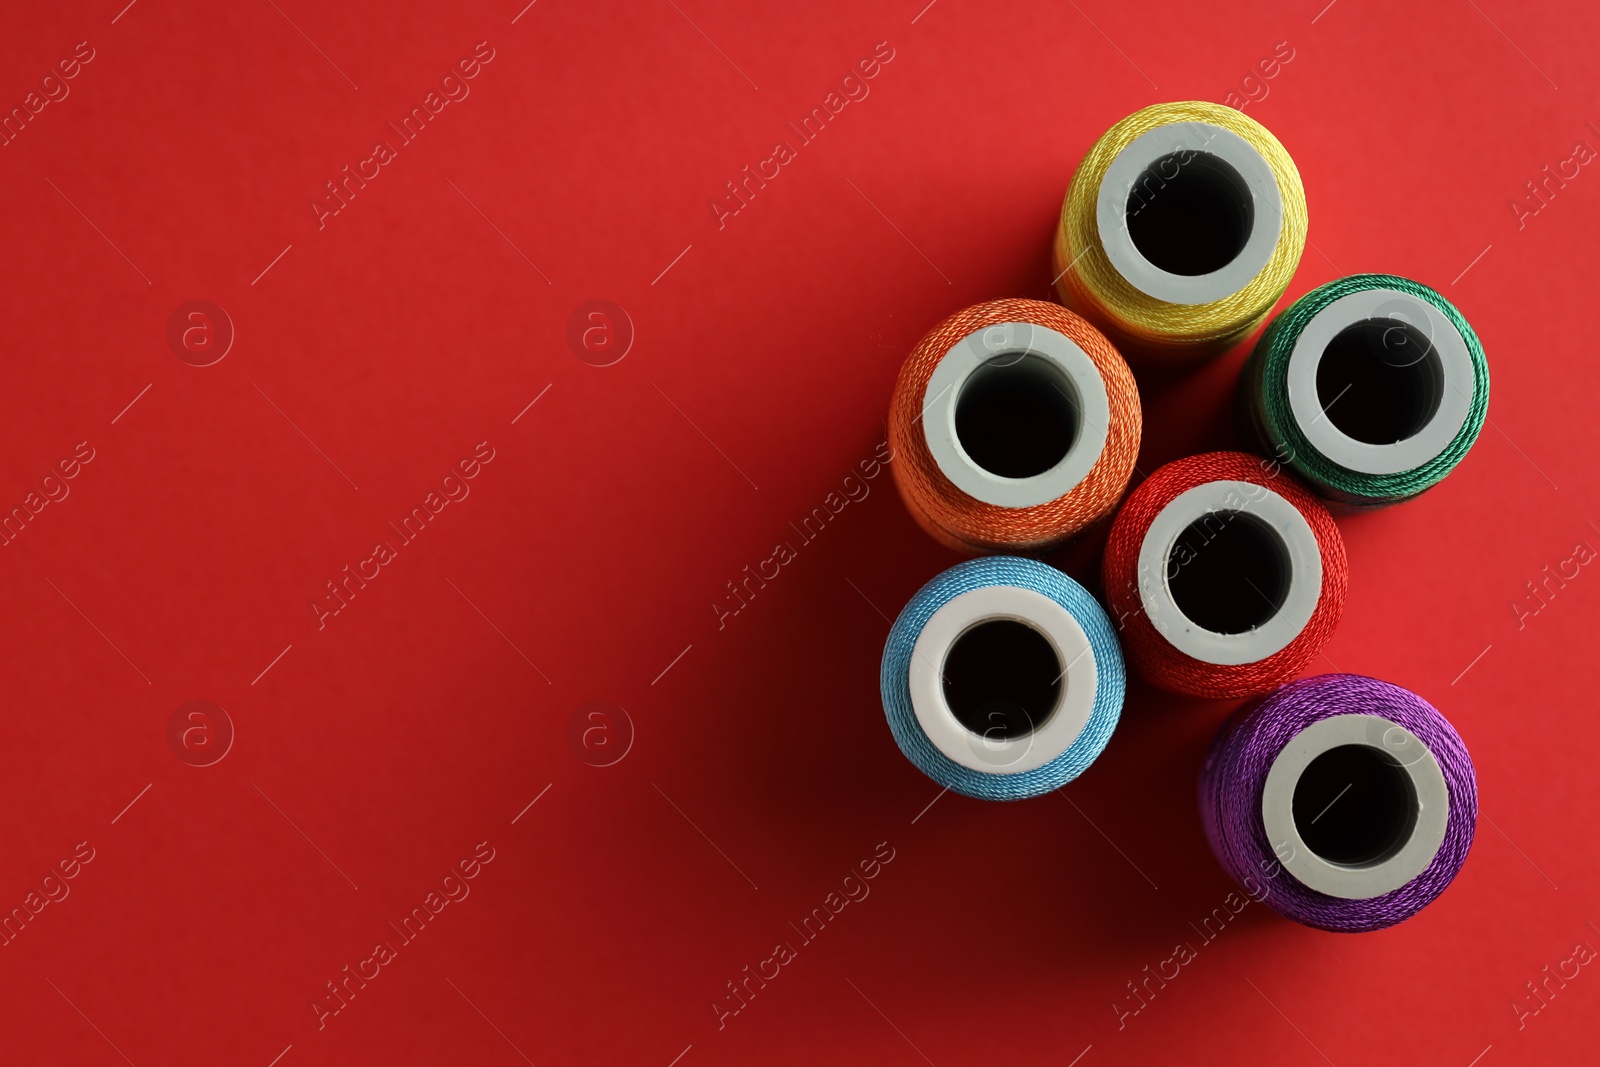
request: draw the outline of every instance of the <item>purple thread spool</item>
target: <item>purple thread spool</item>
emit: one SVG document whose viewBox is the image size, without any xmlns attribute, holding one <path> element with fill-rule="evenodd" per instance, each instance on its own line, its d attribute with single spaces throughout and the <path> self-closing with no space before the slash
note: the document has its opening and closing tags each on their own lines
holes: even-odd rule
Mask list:
<svg viewBox="0 0 1600 1067">
<path fill-rule="evenodd" d="M 1409 918 L 1440 895 L 1462 867 L 1474 836 L 1478 793 L 1472 763 L 1460 736 L 1431 704 L 1399 686 L 1358 675 L 1328 674 L 1288 684 L 1237 715 L 1216 736 L 1200 778 L 1201 815 L 1213 851 L 1229 875 L 1284 916 L 1307 925 L 1340 933 L 1381 929 Z"/>
</svg>

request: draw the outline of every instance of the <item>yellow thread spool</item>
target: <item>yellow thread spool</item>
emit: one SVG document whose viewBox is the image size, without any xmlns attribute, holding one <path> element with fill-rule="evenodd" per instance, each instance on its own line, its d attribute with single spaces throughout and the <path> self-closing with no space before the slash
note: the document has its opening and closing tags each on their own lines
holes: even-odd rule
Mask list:
<svg viewBox="0 0 1600 1067">
<path fill-rule="evenodd" d="M 1287 287 L 1304 249 L 1307 227 L 1305 196 L 1298 171 L 1281 143 L 1259 123 L 1232 108 L 1208 102 L 1190 101 L 1149 106 L 1127 117 L 1102 135 L 1080 162 L 1068 189 L 1053 251 L 1058 291 L 1064 303 L 1100 326 L 1127 352 L 1178 356 L 1217 353 L 1242 339 L 1266 316 Z"/>
</svg>

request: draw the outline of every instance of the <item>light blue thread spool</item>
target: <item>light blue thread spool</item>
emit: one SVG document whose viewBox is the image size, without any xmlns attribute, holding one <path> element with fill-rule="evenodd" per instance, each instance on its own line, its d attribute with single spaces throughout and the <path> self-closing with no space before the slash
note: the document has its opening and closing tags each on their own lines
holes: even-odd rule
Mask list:
<svg viewBox="0 0 1600 1067">
<path fill-rule="evenodd" d="M 907 604 L 889 632 L 879 678 L 884 707 L 892 733 L 907 758 L 927 776 L 947 788 L 980 799 L 1015 800 L 1044 794 L 1078 777 L 1103 751 L 1119 718 L 1126 686 L 1124 663 L 1109 618 L 1090 594 L 1069 577 L 1040 561 L 997 555 L 961 563 L 932 579 Z M 1052 656 L 1057 677 L 1047 686 Z"/>
</svg>

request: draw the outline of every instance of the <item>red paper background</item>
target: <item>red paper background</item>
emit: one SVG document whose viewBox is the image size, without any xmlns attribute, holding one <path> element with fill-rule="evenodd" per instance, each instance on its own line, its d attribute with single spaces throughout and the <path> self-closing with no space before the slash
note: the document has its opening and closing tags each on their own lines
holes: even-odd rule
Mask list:
<svg viewBox="0 0 1600 1067">
<path fill-rule="evenodd" d="M 1593 638 L 1600 583 L 1586 568 L 1520 620 L 1510 604 L 1582 542 L 1600 548 L 1592 322 L 1600 179 L 1584 166 L 1521 223 L 1509 203 L 1581 141 L 1599 148 L 1594 6 L 1490 0 L 1455 3 L 1066 3 L 735 4 L 710 1 L 341 4 L 76 1 L 10 7 L 0 48 L 0 107 L 14 108 L 83 40 L 95 56 L 0 154 L 5 275 L 0 372 L 0 506 L 9 514 L 82 441 L 95 456 L 0 552 L 5 714 L 0 773 L 0 909 L 19 908 L 81 841 L 95 857 L 0 950 L 0 1047 L 8 1064 L 627 1063 L 1359 1063 L 1580 1062 L 1600 1035 L 1600 978 L 1585 970 L 1532 1006 L 1525 984 L 1599 939 Z M 1434 284 L 1482 334 L 1495 376 L 1490 426 L 1458 473 L 1414 504 L 1344 519 L 1353 585 L 1330 662 L 1406 685 L 1438 703 L 1472 748 L 1483 798 L 1477 845 L 1456 884 L 1413 922 L 1371 936 L 1324 935 L 1251 905 L 1208 944 L 1193 929 L 1231 890 L 1202 840 L 1192 792 L 1204 746 L 1230 708 L 1131 690 L 1122 725 L 1099 764 L 1062 794 L 1005 806 L 943 796 L 897 752 L 879 710 L 876 668 L 889 617 L 953 557 L 915 529 L 883 473 L 720 629 L 714 603 L 875 450 L 897 365 L 922 332 L 954 308 L 1003 295 L 1047 297 L 1051 230 L 1077 157 L 1115 119 L 1157 100 L 1226 100 L 1281 41 L 1294 50 L 1250 108 L 1296 156 L 1309 196 L 1312 238 L 1289 298 L 1341 274 L 1387 270 Z M 1228 408 L 1241 350 L 1186 376 L 1147 376 L 1144 467 L 1235 442 Z M 881 42 L 894 56 L 826 130 L 720 228 L 710 203 Z M 322 629 L 309 604 L 485 440 L 493 462 Z M 483 41 L 494 59 L 322 229 L 311 203 Z M 721 1026 L 712 1005 L 884 841 L 895 857 L 816 939 Z M 311 1007 L 482 841 L 495 858 L 335 1016 Z M 190 299 L 223 307 L 238 335 L 222 361 L 195 368 L 168 349 L 167 319 Z M 637 335 L 623 360 L 596 368 L 568 347 L 568 316 L 591 299 L 619 304 Z M 220 763 L 190 766 L 167 741 L 174 709 L 197 698 L 222 706 L 237 735 Z M 1185 939 L 1199 956 L 1120 1029 L 1114 1002 Z M 1053 559 L 1084 579 L 1097 565 L 1093 540 Z M 572 723 L 594 699 L 627 709 L 604 720 Z"/>
</svg>

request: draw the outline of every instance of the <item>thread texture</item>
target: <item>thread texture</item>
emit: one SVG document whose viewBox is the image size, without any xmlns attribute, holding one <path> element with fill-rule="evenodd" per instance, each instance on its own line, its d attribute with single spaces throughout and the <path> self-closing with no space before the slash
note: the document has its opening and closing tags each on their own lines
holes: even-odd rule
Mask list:
<svg viewBox="0 0 1600 1067">
<path fill-rule="evenodd" d="M 1239 404 L 1242 428 L 1265 452 L 1281 457 L 1322 495 L 1358 507 L 1385 505 L 1409 499 L 1438 483 L 1461 462 L 1478 437 L 1486 417 L 1489 389 L 1488 367 L 1481 342 L 1460 312 L 1438 292 L 1423 284 L 1398 276 L 1365 273 L 1336 280 L 1307 293 L 1274 319 L 1258 341 L 1240 379 Z M 1289 359 L 1300 335 L 1318 313 L 1345 295 L 1375 289 L 1391 289 L 1411 295 L 1437 308 L 1460 334 L 1471 359 L 1474 381 L 1468 416 L 1447 447 L 1423 465 L 1396 474 L 1376 475 L 1351 470 L 1322 455 L 1306 438 L 1290 407 L 1287 380 Z"/>
<path fill-rule="evenodd" d="M 932 579 L 908 602 L 890 630 L 881 663 L 880 682 L 883 705 L 892 734 L 905 756 L 928 777 L 951 790 L 979 799 L 1016 800 L 1043 794 L 1077 778 L 1103 751 L 1119 719 L 1126 686 L 1122 656 L 1107 615 L 1090 594 L 1068 576 L 1039 561 L 1017 557 L 991 557 L 961 562 Z M 1087 634 L 1097 673 L 1096 692 L 1089 720 L 1072 744 L 1055 759 L 1033 770 L 1011 774 L 977 772 L 950 759 L 929 740 L 917 720 L 909 691 L 909 670 L 916 640 L 932 615 L 947 602 L 968 591 L 998 585 L 1029 589 L 1050 598 L 1067 610 Z"/>
<path fill-rule="evenodd" d="M 1333 932 L 1361 932 L 1384 928 L 1409 918 L 1439 896 L 1460 871 L 1473 840 L 1477 813 L 1477 788 L 1473 766 L 1464 743 L 1449 722 L 1426 700 L 1397 685 L 1354 674 L 1329 674 L 1290 683 L 1239 714 L 1217 734 L 1199 780 L 1201 816 L 1213 853 L 1232 877 L 1246 887 L 1265 888 L 1264 901 L 1284 916 L 1304 924 Z M 1297 734 L 1316 722 L 1341 714 L 1376 715 L 1406 728 L 1424 744 L 1438 762 L 1446 781 L 1449 809 L 1444 840 L 1427 868 L 1403 887 L 1366 899 L 1341 899 L 1310 889 L 1279 865 L 1264 828 L 1261 809 L 1264 787 L 1274 759 Z"/>
<path fill-rule="evenodd" d="M 1064 204 L 1052 255 L 1061 300 L 1105 329 L 1125 351 L 1173 355 L 1220 351 L 1244 338 L 1267 314 L 1286 289 L 1299 262 L 1306 239 L 1308 220 L 1304 191 L 1297 168 L 1282 144 L 1265 127 L 1233 108 L 1200 100 L 1148 106 L 1113 125 L 1086 153 L 1073 176 Z M 1283 225 L 1271 258 L 1248 284 L 1222 299 L 1199 305 L 1172 304 L 1143 293 L 1120 274 L 1105 253 L 1096 217 L 1101 181 L 1117 155 L 1143 133 L 1176 122 L 1201 122 L 1235 133 L 1262 155 L 1275 177 L 1283 206 Z"/>
<path fill-rule="evenodd" d="M 1218 452 L 1189 457 L 1162 466 L 1132 492 L 1114 519 L 1103 558 L 1102 574 L 1107 601 L 1118 624 L 1129 662 L 1149 682 L 1168 691 L 1210 699 L 1232 699 L 1262 694 L 1306 669 L 1338 626 L 1348 588 L 1348 565 L 1342 538 L 1330 514 L 1309 490 L 1275 463 L 1242 452 Z M 1144 612 L 1138 586 L 1138 561 L 1145 534 L 1163 508 L 1186 490 L 1216 480 L 1241 481 L 1265 487 L 1295 507 L 1306 520 L 1317 540 L 1323 574 L 1317 605 L 1308 623 L 1289 645 L 1262 660 L 1235 665 L 1205 663 L 1178 650 L 1155 627 Z"/>
<path fill-rule="evenodd" d="M 976 305 L 955 313 L 933 328 L 918 344 L 903 365 L 893 393 L 888 420 L 888 438 L 897 461 L 891 467 L 899 493 L 913 517 L 935 539 L 959 552 L 1041 552 L 1058 544 L 1111 512 L 1124 492 L 1139 450 L 1142 425 L 1139 397 L 1133 375 L 1114 346 L 1085 319 L 1055 304 L 1028 299 L 1003 299 Z M 956 486 L 941 472 L 927 444 L 921 421 L 927 384 L 945 354 L 970 334 L 1003 322 L 1026 322 L 1056 331 L 1074 341 L 1094 363 L 1105 386 L 1110 410 L 1104 449 L 1086 476 L 1068 493 L 1047 503 L 1015 509 L 979 501 Z"/>
</svg>

